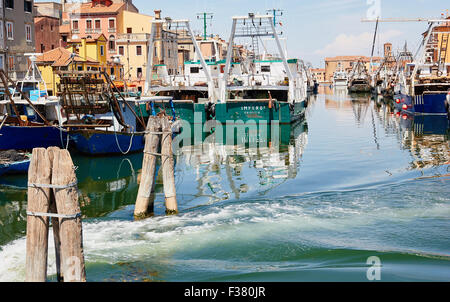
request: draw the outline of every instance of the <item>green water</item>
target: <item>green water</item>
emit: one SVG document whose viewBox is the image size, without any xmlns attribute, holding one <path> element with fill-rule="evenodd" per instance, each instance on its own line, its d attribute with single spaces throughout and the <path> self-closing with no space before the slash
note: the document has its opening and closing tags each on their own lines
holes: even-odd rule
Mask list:
<svg viewBox="0 0 450 302">
<path fill-rule="evenodd" d="M 176 182 L 180 215 L 165 217 L 161 183 L 158 179 L 155 217 L 137 222 L 132 220 L 141 169 L 142 155 L 107 158 L 88 158 L 73 154 L 79 182 L 80 199 L 83 215 L 83 230 L 87 277 L 91 281 L 367 281 L 368 258 L 375 255 L 381 260 L 381 281 L 450 281 L 450 154 L 448 121 L 436 117 L 426 121 L 396 114 L 381 100 L 370 100 L 365 96 L 351 97 L 342 92 L 327 92 L 311 99 L 305 122 L 291 127 L 289 143 L 276 150 L 272 148 L 250 148 L 209 144 L 183 147 L 181 155 L 176 158 Z M 26 176 L 4 177 L 0 178 L 0 281 L 24 281 L 26 214 Z M 49 272 L 53 280 L 55 271 L 53 247 L 50 243 Z"/>
</svg>

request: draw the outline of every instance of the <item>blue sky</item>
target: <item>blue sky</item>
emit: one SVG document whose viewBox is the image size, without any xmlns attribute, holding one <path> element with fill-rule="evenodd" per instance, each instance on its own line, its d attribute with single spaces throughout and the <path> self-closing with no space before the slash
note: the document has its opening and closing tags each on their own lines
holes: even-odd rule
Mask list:
<svg viewBox="0 0 450 302">
<path fill-rule="evenodd" d="M 245 15 L 249 12 L 264 13 L 268 9 L 275 8 L 285 10 L 281 19 L 283 33 L 287 40 L 289 57 L 300 58 L 310 62 L 316 67 L 324 67 L 323 57 L 339 55 L 365 55 L 370 56 L 375 23 L 362 23 L 361 19 L 378 10 L 383 18 L 416 18 L 420 17 L 437 18 L 450 7 L 448 0 L 313 0 L 296 1 L 292 0 L 177 0 L 133 0 L 134 4 L 138 7 L 141 13 L 152 15 L 155 9 L 161 9 L 163 17 L 169 16 L 175 19 L 190 19 L 193 28 L 201 32 L 203 23 L 196 19 L 196 14 L 204 11 L 214 13 L 213 21 L 208 23 L 209 27 L 209 33 L 218 33 L 228 41 L 231 24 L 231 17 L 237 15 Z M 427 24 L 423 22 L 380 23 L 379 32 L 379 38 L 376 45 L 375 55 L 382 53 L 382 44 L 387 41 L 393 43 L 394 50 L 403 47 L 406 40 L 411 51 L 415 52 L 420 41 L 420 34 L 426 30 Z"/>
<path fill-rule="evenodd" d="M 231 24 L 231 17 L 235 15 L 245 15 L 249 12 L 265 13 L 266 9 L 277 8 L 285 10 L 281 19 L 283 26 L 283 33 L 287 39 L 289 57 L 298 57 L 310 62 L 317 67 L 324 67 L 323 59 L 327 56 L 344 55 L 365 55 L 370 56 L 375 23 L 362 23 L 361 19 L 374 12 L 379 2 L 380 18 L 412 18 L 425 17 L 436 18 L 450 8 L 449 0 L 311 0 L 246 0 L 193 0 L 189 1 L 173 0 L 134 0 L 135 5 L 139 8 L 142 13 L 153 14 L 153 10 L 157 8 L 163 10 L 163 16 L 169 16 L 173 18 L 187 18 L 191 20 L 194 29 L 202 30 L 202 23 L 195 18 L 197 13 L 206 11 L 214 14 L 210 31 L 221 34 L 228 41 Z M 415 51 L 421 38 L 420 34 L 426 30 L 428 24 L 421 22 L 380 23 L 379 30 L 379 38 L 376 45 L 375 54 L 382 53 L 382 44 L 386 41 L 393 43 L 394 49 L 401 48 L 407 42 L 410 50 Z"/>
</svg>

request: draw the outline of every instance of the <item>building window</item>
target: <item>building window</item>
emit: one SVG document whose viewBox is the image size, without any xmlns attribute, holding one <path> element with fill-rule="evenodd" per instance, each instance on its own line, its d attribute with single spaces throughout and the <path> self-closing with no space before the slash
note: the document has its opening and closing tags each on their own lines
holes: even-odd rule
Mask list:
<svg viewBox="0 0 450 302">
<path fill-rule="evenodd" d="M 100 55 L 103 56 L 104 56 L 104 47 L 102 44 L 100 47 Z"/>
<path fill-rule="evenodd" d="M 191 67 L 190 70 L 191 75 L 192 74 L 199 73 L 199 67 Z"/>
<path fill-rule="evenodd" d="M 56 47 L 52 44 L 51 47 L 52 50 Z"/>
<path fill-rule="evenodd" d="M 136 46 L 136 55 L 141 56 L 142 54 L 142 46 Z"/>
<path fill-rule="evenodd" d="M 32 7 L 33 9 L 32 1 L 25 0 L 24 3 L 24 11 L 30 13 L 32 13 Z"/>
<path fill-rule="evenodd" d="M 101 27 L 101 20 L 95 20 L 95 29 L 100 29 Z"/>
<path fill-rule="evenodd" d="M 44 26 L 42 23 L 40 26 L 40 30 L 43 31 L 44 31 Z"/>
<path fill-rule="evenodd" d="M 31 25 L 25 25 L 25 29 L 26 39 L 27 42 L 32 42 L 32 36 L 31 29 Z"/>
<path fill-rule="evenodd" d="M 14 27 L 12 22 L 6 22 L 7 35 L 7 39 L 9 40 L 13 40 L 14 38 Z"/>
<path fill-rule="evenodd" d="M 115 29 L 115 19 L 109 19 L 109 29 Z"/>
<path fill-rule="evenodd" d="M 132 34 L 132 28 L 127 28 L 127 34 Z"/>
<path fill-rule="evenodd" d="M 55 31 L 54 30 L 54 25 L 52 24 L 51 23 L 50 28 L 51 32 Z"/>
<path fill-rule="evenodd" d="M 3 30 L 4 32 L 3 27 L 4 29 L 3 25 L 3 22 L 4 21 L 0 20 L 0 40 L 3 40 L 4 35 Z"/>
<path fill-rule="evenodd" d="M 271 67 L 269 66 L 261 66 L 261 72 L 269 72 L 270 74 L 271 70 Z"/>
<path fill-rule="evenodd" d="M 124 53 L 124 46 L 119 46 L 119 55 L 122 55 L 123 57 Z"/>
<path fill-rule="evenodd" d="M 40 45 L 41 51 L 41 53 L 44 53 L 45 51 L 45 45 L 43 44 Z"/>
<path fill-rule="evenodd" d="M 14 69 L 14 58 L 13 56 L 9 56 L 8 59 L 8 67 L 10 71 L 14 71 L 15 67 Z"/>
<path fill-rule="evenodd" d="M 110 70 L 110 75 L 115 75 L 115 71 L 114 67 L 111 67 Z"/>
<path fill-rule="evenodd" d="M 140 78 L 142 77 L 142 69 L 143 68 L 139 67 L 137 69 L 137 77 Z"/>
<path fill-rule="evenodd" d="M 5 3 L 5 7 L 10 9 L 14 9 L 14 0 L 6 0 Z"/>
<path fill-rule="evenodd" d="M 83 66 L 77 66 L 77 70 L 79 71 L 83 71 Z"/>
<path fill-rule="evenodd" d="M 114 51 L 116 49 L 115 42 L 115 36 L 113 35 L 112 34 L 109 38 L 109 49 L 110 51 Z"/>
<path fill-rule="evenodd" d="M 86 29 L 92 29 L 92 20 L 86 20 Z"/>
<path fill-rule="evenodd" d="M 72 23 L 72 29 L 74 30 L 78 30 L 79 28 L 78 20 L 73 20 Z"/>
</svg>

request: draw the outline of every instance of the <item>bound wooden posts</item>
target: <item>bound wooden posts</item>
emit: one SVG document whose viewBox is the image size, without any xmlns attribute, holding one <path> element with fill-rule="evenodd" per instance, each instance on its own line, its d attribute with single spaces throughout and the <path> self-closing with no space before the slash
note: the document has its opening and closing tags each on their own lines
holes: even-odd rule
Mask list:
<svg viewBox="0 0 450 302">
<path fill-rule="evenodd" d="M 53 147 L 47 150 L 40 148 L 33 150 L 32 159 L 29 170 L 27 222 L 27 247 L 26 270 L 26 281 L 41 282 L 46 281 L 47 273 L 47 261 L 49 218 L 52 220 L 55 243 L 55 249 L 58 281 L 72 282 L 77 281 L 86 281 L 82 240 L 82 230 L 80 209 L 78 203 L 77 181 L 72 160 L 68 151 Z"/>
<path fill-rule="evenodd" d="M 178 213 L 174 175 L 174 164 L 172 146 L 172 124 L 166 115 L 154 117 L 150 116 L 147 126 L 146 142 L 144 150 L 144 155 L 142 172 L 140 185 L 134 213 L 135 219 L 141 219 L 149 217 L 153 212 L 153 201 L 152 199 L 155 185 L 156 157 L 161 155 L 161 168 L 163 175 L 164 190 L 166 199 L 166 214 L 174 214 Z M 157 153 L 161 144 L 161 154 Z"/>
<path fill-rule="evenodd" d="M 27 221 L 26 263 L 26 281 L 33 282 L 45 282 L 47 275 L 48 237 L 49 223 L 48 217 L 32 216 L 28 216 Z M 47 185 L 51 184 L 51 163 L 46 149 L 34 149 L 32 153 L 32 159 L 30 165 L 28 179 L 29 184 L 42 184 Z M 28 204 L 27 209 L 29 212 L 48 213 L 50 202 L 50 189 L 42 187 L 28 187 Z"/>
<path fill-rule="evenodd" d="M 172 126 L 167 116 L 164 116 L 161 121 L 162 125 L 161 157 L 161 167 L 163 175 L 163 181 L 165 197 L 166 213 L 170 215 L 178 213 L 174 173 L 174 163 L 172 145 Z"/>
<path fill-rule="evenodd" d="M 159 118 L 150 115 L 146 129 L 144 153 L 141 180 L 135 207 L 134 215 L 136 219 L 142 219 L 150 216 L 153 212 L 154 203 L 151 199 L 155 184 L 156 158 L 160 142 L 160 136 L 157 134 L 160 130 L 160 122 Z"/>
</svg>

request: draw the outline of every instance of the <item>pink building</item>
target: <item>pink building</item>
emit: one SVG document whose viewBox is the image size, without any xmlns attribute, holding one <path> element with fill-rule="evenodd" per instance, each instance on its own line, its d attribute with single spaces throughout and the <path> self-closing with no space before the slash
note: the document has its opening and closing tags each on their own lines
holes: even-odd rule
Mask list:
<svg viewBox="0 0 450 302">
<path fill-rule="evenodd" d="M 79 6 L 67 6 L 63 15 L 66 24 L 69 23 L 70 31 L 69 39 L 91 38 L 95 35 L 104 34 L 107 39 L 107 57 L 108 61 L 111 61 L 113 56 L 118 55 L 116 43 L 117 35 L 121 33 L 118 30 L 118 22 L 121 22 L 121 14 L 124 10 L 138 13 L 138 9 L 132 4 L 132 1 L 120 0 L 94 0 L 87 3 L 83 3 Z"/>
</svg>

